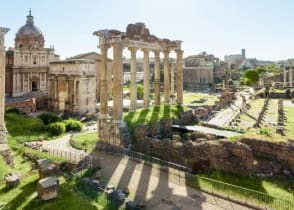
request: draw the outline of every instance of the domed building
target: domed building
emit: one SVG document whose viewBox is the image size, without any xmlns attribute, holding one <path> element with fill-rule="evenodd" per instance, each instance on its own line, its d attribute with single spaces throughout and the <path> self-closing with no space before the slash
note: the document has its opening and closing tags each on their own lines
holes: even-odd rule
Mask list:
<svg viewBox="0 0 294 210">
<path fill-rule="evenodd" d="M 24 96 L 30 94 L 37 91 L 43 94 L 47 94 L 48 84 L 47 80 L 49 68 L 49 62 L 59 60 L 59 56 L 54 53 L 54 47 L 46 48 L 44 46 L 45 40 L 43 35 L 41 31 L 34 23 L 34 18 L 30 11 L 25 25 L 20 28 L 17 32 L 15 38 L 15 44 L 14 48 L 10 48 L 6 53 L 6 75 L 5 92 L 7 96 Z"/>
</svg>

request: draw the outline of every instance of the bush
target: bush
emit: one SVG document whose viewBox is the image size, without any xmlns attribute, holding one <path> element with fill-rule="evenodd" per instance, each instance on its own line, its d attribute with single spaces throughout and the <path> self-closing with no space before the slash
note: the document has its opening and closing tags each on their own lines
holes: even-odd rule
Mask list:
<svg viewBox="0 0 294 210">
<path fill-rule="evenodd" d="M 45 125 L 49 125 L 49 124 L 57 122 L 61 122 L 62 121 L 61 117 L 53 113 L 46 112 L 48 113 L 44 113 L 38 116 L 43 122 Z"/>
<path fill-rule="evenodd" d="M 272 136 L 272 133 L 270 129 L 268 128 L 267 128 L 263 127 L 265 128 L 260 128 L 259 133 L 259 134 L 267 136 Z"/>
<path fill-rule="evenodd" d="M 7 107 L 5 113 L 13 113 L 20 114 L 21 113 L 20 110 L 14 107 Z"/>
<path fill-rule="evenodd" d="M 70 131 L 81 131 L 83 126 L 83 125 L 80 121 L 72 119 L 67 119 L 69 120 L 65 120 L 62 122 L 66 125 L 65 126 L 67 132 Z"/>
<path fill-rule="evenodd" d="M 232 79 L 229 79 L 228 81 L 228 85 L 233 85 L 234 83 Z"/>
<path fill-rule="evenodd" d="M 48 132 L 52 135 L 59 135 L 65 132 L 66 128 L 65 130 L 65 126 L 64 123 L 58 122 L 53 123 L 49 124 L 47 128 Z"/>
</svg>

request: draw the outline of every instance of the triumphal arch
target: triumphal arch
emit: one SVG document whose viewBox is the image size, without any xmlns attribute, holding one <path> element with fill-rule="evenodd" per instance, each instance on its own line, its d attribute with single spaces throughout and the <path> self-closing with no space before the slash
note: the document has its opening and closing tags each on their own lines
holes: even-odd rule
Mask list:
<svg viewBox="0 0 294 210">
<path fill-rule="evenodd" d="M 181 41 L 178 40 L 172 41 L 168 39 L 161 39 L 151 34 L 148 28 L 146 28 L 144 23 L 138 23 L 134 24 L 129 24 L 126 29 L 126 33 L 116 30 L 100 30 L 93 33 L 99 37 L 99 47 L 101 51 L 101 65 L 99 69 L 100 81 L 100 104 L 98 120 L 98 130 L 101 141 L 108 144 L 118 146 L 122 146 L 122 134 L 121 129 L 123 125 L 122 117 L 123 109 L 123 65 L 122 61 L 124 47 L 130 51 L 131 56 L 130 101 L 130 111 L 135 111 L 137 108 L 137 95 L 136 72 L 136 55 L 138 50 L 142 50 L 144 55 L 143 62 L 144 80 L 143 107 L 148 108 L 150 104 L 150 72 L 149 57 L 152 52 L 154 56 L 154 104 L 159 106 L 161 102 L 160 95 L 160 52 L 164 55 L 163 61 L 164 81 L 163 85 L 164 93 L 164 102 L 166 105 L 170 104 L 172 98 L 176 97 L 177 104 L 182 105 L 183 101 L 183 73 L 182 66 L 183 52 L 181 49 Z M 171 72 L 169 58 L 171 51 L 176 52 L 176 65 L 175 78 L 176 94 L 172 96 L 171 91 Z M 107 58 L 108 52 L 112 47 L 113 59 L 112 78 L 107 76 Z M 108 90 L 111 90 L 113 100 L 112 112 L 111 115 L 108 104 L 109 94 Z M 111 84 L 109 78 L 113 80 L 112 87 L 108 88 L 108 84 Z"/>
</svg>

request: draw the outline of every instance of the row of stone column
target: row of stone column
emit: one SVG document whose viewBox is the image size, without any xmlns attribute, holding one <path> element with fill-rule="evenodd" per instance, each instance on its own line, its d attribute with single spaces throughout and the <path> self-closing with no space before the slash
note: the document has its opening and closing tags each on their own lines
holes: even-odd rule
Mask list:
<svg viewBox="0 0 294 210">
<path fill-rule="evenodd" d="M 293 74 L 292 76 L 293 72 L 293 69 L 290 69 L 293 67 L 290 67 L 288 74 L 289 86 L 292 87 L 293 85 Z M 283 73 L 284 73 L 283 76 L 284 87 L 288 86 L 287 85 L 287 70 L 285 67 Z"/>
<path fill-rule="evenodd" d="M 113 86 L 112 90 L 113 100 L 113 120 L 118 120 L 119 122 L 122 118 L 123 101 L 122 94 L 123 76 L 122 61 L 122 55 L 123 47 L 121 42 L 117 42 L 113 44 Z M 107 84 L 108 86 L 107 75 L 107 51 L 110 46 L 106 44 L 100 44 L 101 54 L 100 79 L 100 112 L 99 119 L 106 119 L 108 111 L 108 91 Z M 131 55 L 131 67 L 130 90 L 130 111 L 135 111 L 137 107 L 137 94 L 136 71 L 136 53 L 139 48 L 129 48 Z M 176 70 L 177 104 L 183 104 L 183 73 L 182 66 L 183 50 L 176 50 L 177 55 Z M 149 54 L 149 50 L 143 48 L 144 56 L 143 68 L 144 70 L 144 108 L 148 108 L 150 103 L 149 93 L 150 89 L 150 83 Z M 160 50 L 154 50 L 154 73 L 155 105 L 160 105 Z M 170 91 L 171 87 L 170 80 L 169 55 L 169 51 L 164 51 L 164 98 L 165 104 L 170 104 Z"/>
<path fill-rule="evenodd" d="M 131 61 L 130 59 L 131 67 L 130 90 L 130 96 L 131 100 L 130 105 L 130 111 L 135 111 L 137 107 L 137 99 L 136 66 L 136 53 L 139 48 L 129 48 L 131 55 Z M 143 62 L 144 80 L 143 78 L 144 86 L 144 102 L 143 104 L 144 108 L 148 108 L 150 103 L 150 83 L 149 54 L 149 50 L 143 48 L 144 58 Z M 154 90 L 155 98 L 154 105 L 160 105 L 160 50 L 154 50 Z M 165 50 L 164 53 L 164 100 L 165 104 L 170 104 L 170 100 L 171 96 L 170 94 L 171 86 L 171 82 L 170 71 L 171 71 L 169 63 L 169 51 Z M 182 61 L 183 51 L 180 50 L 176 51 L 177 55 L 177 60 L 176 69 L 177 75 L 176 79 L 177 89 L 177 103 L 182 105 L 183 101 L 183 97 L 182 93 L 183 89 L 182 84 L 183 84 L 182 67 Z"/>
</svg>

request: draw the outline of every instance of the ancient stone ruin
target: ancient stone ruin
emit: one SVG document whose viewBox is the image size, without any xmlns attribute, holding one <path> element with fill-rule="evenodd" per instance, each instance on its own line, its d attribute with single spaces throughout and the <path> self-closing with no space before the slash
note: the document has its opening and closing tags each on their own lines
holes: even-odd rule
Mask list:
<svg viewBox="0 0 294 210">
<path fill-rule="evenodd" d="M 170 51 L 175 51 L 177 55 L 176 68 L 176 102 L 181 106 L 183 102 L 183 77 L 182 62 L 183 52 L 181 49 L 181 41 L 172 41 L 168 39 L 162 39 L 150 34 L 149 30 L 144 23 L 137 23 L 135 24 L 129 24 L 126 29 L 126 33 L 116 30 L 100 30 L 93 33 L 99 37 L 99 47 L 101 51 L 100 82 L 100 87 L 96 88 L 100 90 L 100 103 L 98 121 L 98 130 L 100 139 L 98 147 L 104 147 L 101 145 L 107 145 L 122 146 L 122 140 L 124 135 L 123 131 L 124 124 L 122 120 L 122 111 L 123 107 L 122 90 L 122 53 L 124 48 L 128 48 L 131 53 L 131 68 L 130 91 L 130 111 L 135 111 L 137 107 L 136 63 L 136 53 L 140 48 L 144 53 L 143 69 L 144 71 L 144 109 L 150 106 L 150 80 L 149 57 L 150 51 L 153 51 L 155 60 L 154 65 L 154 75 L 155 79 L 154 83 L 155 105 L 160 105 L 160 53 L 164 52 L 164 104 L 170 104 L 174 96 L 170 93 L 171 87 L 171 71 L 169 63 L 169 57 Z M 113 46 L 113 84 L 112 88 L 108 88 L 110 82 L 107 76 L 107 51 Z M 112 113 L 109 112 L 108 105 L 108 90 L 112 89 L 113 104 L 112 108 Z"/>
<path fill-rule="evenodd" d="M 51 177 L 47 177 L 49 178 L 45 178 L 38 181 L 37 190 L 39 199 L 44 200 L 49 200 L 57 197 L 58 195 L 59 182 L 58 179 Z"/>
</svg>

